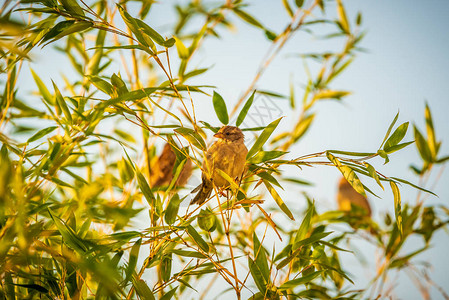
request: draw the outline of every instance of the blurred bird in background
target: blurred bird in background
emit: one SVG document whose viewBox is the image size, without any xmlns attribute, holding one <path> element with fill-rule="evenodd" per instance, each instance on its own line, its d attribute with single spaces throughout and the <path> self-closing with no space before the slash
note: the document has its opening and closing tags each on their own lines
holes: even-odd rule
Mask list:
<svg viewBox="0 0 449 300">
<path fill-rule="evenodd" d="M 364 229 L 369 231 L 373 235 L 377 236 L 378 231 L 379 229 L 377 225 L 371 218 L 372 211 L 369 203 L 366 197 L 358 193 L 350 184 L 343 176 L 339 182 L 338 188 L 337 201 L 338 206 L 339 210 L 347 212 L 343 218 L 343 220 L 349 224 L 352 228 L 357 229 Z"/>
<path fill-rule="evenodd" d="M 352 211 L 360 215 L 370 217 L 371 215 L 371 208 L 367 198 L 357 192 L 343 176 L 339 182 L 338 188 L 337 201 L 339 210 L 344 211 Z"/>
<path fill-rule="evenodd" d="M 174 169 L 176 163 L 177 157 L 173 151 L 169 143 L 165 143 L 162 153 L 151 163 L 150 186 L 155 187 L 168 186 L 173 179 L 175 170 Z M 178 187 L 182 187 L 186 184 L 192 173 L 192 162 L 188 158 L 175 184 Z"/>
<path fill-rule="evenodd" d="M 225 188 L 229 186 L 229 182 L 221 176 L 217 170 L 218 169 L 229 175 L 232 179 L 241 178 L 245 169 L 246 157 L 248 151 L 244 143 L 244 137 L 243 133 L 238 127 L 230 126 L 224 126 L 213 136 L 220 139 L 212 145 L 208 150 L 205 155 L 202 168 L 202 183 L 191 192 L 193 193 L 199 191 L 190 204 L 201 204 L 209 198 L 213 189 L 213 183 L 218 188 Z"/>
</svg>

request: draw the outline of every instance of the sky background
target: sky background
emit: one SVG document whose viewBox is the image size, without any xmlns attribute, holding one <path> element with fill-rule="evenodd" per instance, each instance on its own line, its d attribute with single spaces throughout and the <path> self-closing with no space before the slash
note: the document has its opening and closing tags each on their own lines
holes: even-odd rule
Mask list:
<svg viewBox="0 0 449 300">
<path fill-rule="evenodd" d="M 332 149 L 367 152 L 375 152 L 379 146 L 389 125 L 396 113 L 400 112 L 398 124 L 409 121 L 424 131 L 424 109 L 426 100 L 432 111 L 437 138 L 443 141 L 440 154 L 449 155 L 448 91 L 449 87 L 449 33 L 449 0 L 411 1 L 399 0 L 395 1 L 381 0 L 374 1 L 344 0 L 347 13 L 352 23 L 359 10 L 363 16 L 363 28 L 367 33 L 361 45 L 368 52 L 359 54 L 355 60 L 331 86 L 353 92 L 342 102 L 328 102 L 317 105 L 318 114 L 309 132 L 291 151 L 292 157 Z M 247 88 L 269 46 L 264 34 L 233 16 L 237 29 L 230 33 L 224 30 L 218 30 L 223 39 L 208 39 L 201 51 L 195 54 L 193 66 L 202 67 L 214 66 L 199 80 L 203 83 L 214 85 L 227 102 L 229 109 Z M 257 84 L 257 88 L 288 95 L 290 80 L 294 81 L 298 101 L 302 95 L 301 84 L 306 82 L 301 59 L 291 54 L 321 50 L 321 42 L 309 35 L 299 33 L 289 42 Z M 305 189 L 315 198 L 319 209 L 335 209 L 336 186 L 340 175 L 336 168 L 316 167 L 302 170 L 292 169 L 286 170 L 293 176 L 313 182 L 315 187 Z M 417 182 L 417 178 L 409 169 L 410 162 L 416 161 L 419 166 L 420 158 L 414 146 L 409 147 L 391 156 L 391 162 L 384 167 L 382 158 L 371 161 L 381 173 Z M 435 238 L 433 248 L 418 259 L 423 261 L 428 260 L 434 265 L 432 277 L 440 286 L 449 287 L 447 248 L 449 244 L 448 233 L 441 233 Z M 281 32 L 288 17 L 280 1 L 250 1 L 250 6 L 246 8 L 265 25 L 276 32 Z M 171 0 L 160 4 L 155 4 L 149 15 L 149 24 L 163 24 L 157 30 L 168 29 L 174 19 Z M 267 124 L 279 116 L 288 116 L 280 124 L 286 129 L 292 126 L 292 111 L 287 100 L 259 98 L 259 101 L 273 101 L 277 110 L 270 116 L 263 117 Z M 50 55 L 35 52 L 40 61 L 42 74 L 56 74 L 64 69 L 60 54 Z M 393 212 L 393 198 L 390 191 L 384 193 L 370 182 L 366 183 L 384 199 L 371 199 L 375 218 L 384 211 Z M 427 198 L 429 204 L 447 203 L 449 199 L 449 171 L 446 170 L 433 191 L 440 196 Z M 195 101 L 199 118 L 218 126 L 210 99 L 198 96 Z M 400 276 L 395 292 L 400 299 L 419 299 L 418 293 L 406 276 Z M 280 192 L 288 199 L 287 204 L 297 211 L 304 206 L 305 200 L 296 196 L 302 191 L 288 188 L 288 192 Z M 358 282 L 373 272 L 358 270 L 354 258 L 344 257 L 348 264 L 345 269 L 353 270 Z M 402 201 L 414 203 L 416 191 L 407 187 L 402 187 Z M 372 251 L 369 246 L 361 244 L 361 250 L 367 257 L 371 257 Z M 24 74 L 21 82 L 34 84 L 29 75 Z M 413 140 L 411 125 L 405 140 Z M 434 289 L 432 296 L 436 299 L 442 298 Z M 329 4 L 329 12 L 334 15 L 335 9 Z M 50 78 L 42 75 L 44 82 L 49 82 Z M 417 249 L 412 243 L 408 249 Z"/>
</svg>

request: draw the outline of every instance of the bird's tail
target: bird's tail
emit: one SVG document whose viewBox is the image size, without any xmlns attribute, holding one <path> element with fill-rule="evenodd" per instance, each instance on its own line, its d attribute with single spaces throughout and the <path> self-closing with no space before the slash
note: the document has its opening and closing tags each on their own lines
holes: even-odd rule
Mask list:
<svg viewBox="0 0 449 300">
<path fill-rule="evenodd" d="M 191 202 L 190 204 L 196 204 L 200 205 L 201 204 L 209 198 L 211 194 L 213 189 L 212 184 L 212 182 L 203 179 L 203 181 L 198 187 L 193 190 L 193 192 L 199 191 Z"/>
</svg>

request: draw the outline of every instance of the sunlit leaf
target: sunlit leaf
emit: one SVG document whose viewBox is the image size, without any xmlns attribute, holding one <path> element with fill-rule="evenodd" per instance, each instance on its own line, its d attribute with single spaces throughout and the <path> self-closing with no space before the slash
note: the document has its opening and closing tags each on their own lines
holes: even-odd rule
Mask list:
<svg viewBox="0 0 449 300">
<path fill-rule="evenodd" d="M 389 153 L 391 148 L 399 144 L 399 142 L 401 142 L 405 135 L 407 131 L 409 122 L 406 122 L 399 126 L 394 132 L 388 139 L 385 144 L 383 148 L 385 152 Z"/>
<path fill-rule="evenodd" d="M 56 129 L 57 128 L 59 128 L 56 126 L 51 126 L 40 130 L 27 140 L 27 143 L 30 143 L 39 139 L 50 133 Z"/>
<path fill-rule="evenodd" d="M 316 271 L 307 275 L 300 277 L 296 279 L 290 280 L 282 284 L 278 289 L 281 290 L 287 290 L 292 289 L 298 286 L 306 284 L 310 282 L 317 277 L 323 273 L 323 271 Z"/>
<path fill-rule="evenodd" d="M 280 118 L 270 123 L 263 131 L 257 139 L 254 144 L 248 152 L 246 157 L 248 159 L 255 155 L 263 146 L 269 138 L 274 130 L 275 130 L 282 118 Z"/>
<path fill-rule="evenodd" d="M 236 125 L 237 127 L 241 125 L 243 122 L 248 112 L 252 105 L 254 99 L 254 95 L 256 91 L 255 89 L 248 99 L 245 103 L 238 116 L 236 121 Z"/>
<path fill-rule="evenodd" d="M 222 124 L 227 125 L 229 122 L 229 118 L 225 101 L 224 100 L 221 96 L 221 95 L 217 93 L 214 90 L 213 97 L 213 104 L 216 114 L 218 118 L 221 122 Z"/>
<path fill-rule="evenodd" d="M 431 152 L 428 145 L 426 140 L 416 126 L 414 126 L 414 133 L 416 145 L 420 154 L 422 158 L 425 162 L 431 162 L 433 161 Z"/>
<path fill-rule="evenodd" d="M 402 236 L 403 231 L 402 226 L 402 216 L 401 199 L 400 192 L 398 187 L 396 183 L 392 181 L 390 181 L 390 185 L 394 196 L 395 214 L 397 226 Z"/>
<path fill-rule="evenodd" d="M 277 192 L 276 191 L 267 181 L 264 181 L 264 183 L 267 189 L 270 193 L 275 201 L 279 207 L 291 220 L 295 220 L 294 216 L 293 215 Z"/>
</svg>

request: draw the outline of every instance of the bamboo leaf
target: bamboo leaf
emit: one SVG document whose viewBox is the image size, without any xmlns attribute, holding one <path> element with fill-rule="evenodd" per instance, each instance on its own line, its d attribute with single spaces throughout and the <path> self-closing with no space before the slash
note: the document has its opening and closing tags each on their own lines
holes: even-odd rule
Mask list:
<svg viewBox="0 0 449 300">
<path fill-rule="evenodd" d="M 378 148 L 382 148 L 382 147 L 389 136 L 391 131 L 397 120 L 399 115 L 399 112 L 398 112 L 393 120 L 390 125 L 385 136 L 383 141 L 382 142 L 380 147 Z"/>
<path fill-rule="evenodd" d="M 59 127 L 56 126 L 51 126 L 40 130 L 27 140 L 27 143 L 30 143 L 39 139 L 55 130 L 55 129 Z"/>
<path fill-rule="evenodd" d="M 420 155 L 425 162 L 433 162 L 432 155 L 426 140 L 425 139 L 417 128 L 418 127 L 414 126 L 414 133 L 416 145 L 420 154 Z"/>
<path fill-rule="evenodd" d="M 317 277 L 323 273 L 323 271 L 315 271 L 305 276 L 292 280 L 290 280 L 282 284 L 278 289 L 282 291 L 283 290 L 287 290 L 292 289 L 300 285 L 304 285 L 310 282 Z"/>
<path fill-rule="evenodd" d="M 140 170 L 136 169 L 136 170 L 138 185 L 147 202 L 153 210 L 155 208 L 156 199 L 146 179 Z"/>
<path fill-rule="evenodd" d="M 254 262 L 255 262 L 263 277 L 265 282 L 268 283 L 270 280 L 270 272 L 266 255 L 266 251 L 262 245 L 261 244 L 255 232 L 253 234 L 253 244 Z"/>
<path fill-rule="evenodd" d="M 217 93 L 214 90 L 213 97 L 213 103 L 214 109 L 219 120 L 220 120 L 222 124 L 227 125 L 229 122 L 229 118 L 225 101 L 224 100 L 221 96 L 221 95 Z"/>
<path fill-rule="evenodd" d="M 206 209 L 201 209 L 200 213 L 199 213 L 197 218 L 198 226 L 205 231 L 209 232 L 213 232 L 215 229 L 217 224 L 216 223 L 216 218 L 213 212 L 208 208 Z"/>
<path fill-rule="evenodd" d="M 138 294 L 141 299 L 146 300 L 156 300 L 152 291 L 148 286 L 144 280 L 136 278 L 136 276 L 131 277 L 133 278 L 132 282 L 137 294 Z"/>
<path fill-rule="evenodd" d="M 168 203 L 167 208 L 165 212 L 165 222 L 170 225 L 172 225 L 175 221 L 178 214 L 180 204 L 183 200 L 185 197 L 181 199 L 178 194 L 174 194 L 170 199 Z"/>
<path fill-rule="evenodd" d="M 282 118 L 280 118 L 270 123 L 263 131 L 257 139 L 247 154 L 247 159 L 248 159 L 254 156 L 261 149 L 278 125 Z"/>
<path fill-rule="evenodd" d="M 257 164 L 268 161 L 274 159 L 275 159 L 288 153 L 289 152 L 279 151 L 259 151 L 258 153 L 249 160 L 249 163 Z"/>
<path fill-rule="evenodd" d="M 59 0 L 59 1 L 66 10 L 70 13 L 75 14 L 73 15 L 83 16 L 85 15 L 83 10 L 78 4 L 76 0 Z"/>
<path fill-rule="evenodd" d="M 195 244 L 197 244 L 204 252 L 208 253 L 209 251 L 209 246 L 204 240 L 198 232 L 190 225 L 187 228 L 187 232 L 190 236 Z"/>
<path fill-rule="evenodd" d="M 436 139 L 431 112 L 427 102 L 426 104 L 425 109 L 426 133 L 427 131 L 427 142 L 431 154 L 434 159 L 437 157 L 438 152 L 438 148 L 436 140 Z"/>
<path fill-rule="evenodd" d="M 134 244 L 131 249 L 129 256 L 128 265 L 125 271 L 126 276 L 125 278 L 125 282 L 128 282 L 132 277 L 135 272 L 135 267 L 136 269 L 137 262 L 139 255 L 139 251 L 141 246 L 142 240 L 142 238 L 139 238 Z"/>
<path fill-rule="evenodd" d="M 393 147 L 397 145 L 401 142 L 404 137 L 406 133 L 408 128 L 409 122 L 406 122 L 399 126 L 394 132 L 388 139 L 385 144 L 383 148 L 384 151 L 391 154 L 390 149 Z"/>
<path fill-rule="evenodd" d="M 390 185 L 394 196 L 395 214 L 397 226 L 402 237 L 403 230 L 402 225 L 402 216 L 401 199 L 400 192 L 398 187 L 396 183 L 392 181 L 390 181 Z"/>
<path fill-rule="evenodd" d="M 337 0 L 337 9 L 340 25 L 341 23 L 342 28 L 346 34 L 350 34 L 350 27 L 346 14 L 342 1 L 343 0 Z"/>
<path fill-rule="evenodd" d="M 188 59 L 190 55 L 189 51 L 187 48 L 179 38 L 175 37 L 177 51 L 179 58 L 184 59 Z"/>
<path fill-rule="evenodd" d="M 32 75 L 36 84 L 37 85 L 40 92 L 40 93 L 46 102 L 50 105 L 54 105 L 53 98 L 47 88 L 43 82 L 39 77 L 34 71 L 34 70 L 30 68 Z"/>
<path fill-rule="evenodd" d="M 249 14 L 239 9 L 235 8 L 234 7 L 234 12 L 243 20 L 252 25 L 259 28 L 264 29 L 264 27 L 259 21 Z"/>
<path fill-rule="evenodd" d="M 248 99 L 245 103 L 245 104 L 241 110 L 237 118 L 236 125 L 238 127 L 242 124 L 248 112 L 252 105 L 254 98 L 254 97 L 256 90 L 254 90 L 250 97 Z"/>
<path fill-rule="evenodd" d="M 266 293 L 267 283 L 264 278 L 261 271 L 256 263 L 248 256 L 248 266 L 250 270 L 250 272 L 253 278 L 256 285 L 261 293 L 264 294 Z"/>
<path fill-rule="evenodd" d="M 294 216 L 293 215 L 277 192 L 276 191 L 271 185 L 271 184 L 266 181 L 264 181 L 264 183 L 268 190 L 279 207 L 291 220 L 295 220 Z"/>
</svg>

